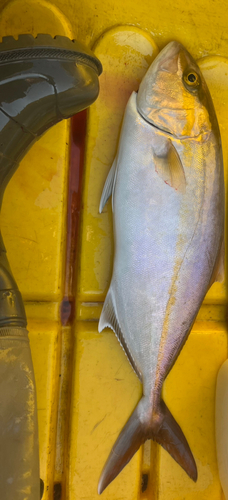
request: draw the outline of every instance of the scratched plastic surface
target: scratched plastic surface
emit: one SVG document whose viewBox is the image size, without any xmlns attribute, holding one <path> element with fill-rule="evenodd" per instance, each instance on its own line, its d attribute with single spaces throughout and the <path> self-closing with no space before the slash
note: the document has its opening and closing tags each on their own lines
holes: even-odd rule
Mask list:
<svg viewBox="0 0 228 500">
<path fill-rule="evenodd" d="M 222 135 L 225 171 L 227 171 L 227 131 L 228 85 L 227 31 L 228 13 L 225 0 L 209 3 L 205 0 L 182 1 L 159 0 L 153 4 L 148 0 L 141 2 L 110 0 L 105 4 L 100 0 L 55 0 L 51 2 L 30 0 L 0 1 L 0 32 L 2 36 L 41 32 L 64 35 L 75 38 L 93 48 L 103 64 L 104 72 L 100 79 L 100 96 L 87 115 L 87 131 L 85 149 L 83 135 L 85 116 L 74 120 L 73 140 L 70 140 L 70 122 L 62 122 L 44 135 L 28 153 L 7 187 L 2 210 L 2 231 L 13 273 L 25 301 L 37 387 L 40 448 L 41 477 L 44 482 L 44 500 L 97 500 L 97 484 L 100 473 L 113 443 L 140 397 L 141 387 L 113 333 L 109 330 L 97 334 L 97 323 L 111 275 L 113 251 L 111 207 L 109 201 L 102 216 L 97 212 L 104 181 L 115 154 L 124 107 L 132 90 L 136 90 L 142 77 L 156 53 L 171 39 L 180 40 L 200 63 L 214 101 Z M 164 399 L 184 431 L 196 459 L 199 473 L 198 483 L 194 484 L 161 447 L 149 442 L 135 456 L 124 470 L 103 494 L 103 499 L 116 500 L 154 499 L 159 500 L 222 500 L 215 453 L 214 406 L 216 376 L 219 368 L 227 356 L 227 327 L 226 322 L 227 282 L 213 285 L 205 300 L 191 334 L 164 386 Z M 68 199 L 68 165 L 75 168 Z M 71 310 L 66 300 L 64 310 L 60 303 L 70 296 Z M 66 259 L 70 254 L 71 266 L 67 268 Z M 84 174 L 83 185 L 79 165 Z"/>
</svg>

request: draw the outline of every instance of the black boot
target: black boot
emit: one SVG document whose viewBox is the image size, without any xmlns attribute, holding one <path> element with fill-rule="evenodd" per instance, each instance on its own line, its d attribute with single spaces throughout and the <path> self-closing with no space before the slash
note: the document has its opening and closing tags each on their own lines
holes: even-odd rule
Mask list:
<svg viewBox="0 0 228 500">
<path fill-rule="evenodd" d="M 77 42 L 58 35 L 55 39 L 48 35 L 38 35 L 35 39 L 30 35 L 20 35 L 16 41 L 13 37 L 5 37 L 0 45 L 0 205 L 7 184 L 21 160 L 33 143 L 50 127 L 64 118 L 68 118 L 87 107 L 97 98 L 99 91 L 98 77 L 102 70 L 101 64 L 91 51 Z M 27 330 L 27 324 L 23 301 L 12 274 L 6 255 L 6 251 L 0 234 L 0 450 L 0 497 L 5 500 L 39 500 L 40 492 L 37 417 L 35 383 Z"/>
</svg>

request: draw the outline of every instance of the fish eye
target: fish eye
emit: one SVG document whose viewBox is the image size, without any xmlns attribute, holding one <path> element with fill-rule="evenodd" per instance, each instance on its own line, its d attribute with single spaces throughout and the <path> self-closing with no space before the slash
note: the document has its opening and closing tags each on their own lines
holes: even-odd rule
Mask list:
<svg viewBox="0 0 228 500">
<path fill-rule="evenodd" d="M 199 86 L 200 82 L 198 74 L 194 71 L 190 71 L 184 75 L 184 81 L 187 85 L 189 87 L 193 88 L 193 89 Z"/>
</svg>

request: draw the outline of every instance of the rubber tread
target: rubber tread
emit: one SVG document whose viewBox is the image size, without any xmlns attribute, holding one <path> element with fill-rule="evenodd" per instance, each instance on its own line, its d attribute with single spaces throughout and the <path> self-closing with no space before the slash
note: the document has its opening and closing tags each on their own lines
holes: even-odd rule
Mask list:
<svg viewBox="0 0 228 500">
<path fill-rule="evenodd" d="M 12 36 L 3 37 L 0 46 L 0 64 L 27 59 L 59 59 L 72 60 L 86 64 L 90 66 L 100 75 L 102 71 L 102 66 L 100 62 L 89 49 L 76 40 L 70 40 L 69 38 L 62 36 L 57 36 L 53 39 L 50 35 L 44 34 L 40 34 L 35 38 L 31 35 L 19 35 L 17 40 Z"/>
<path fill-rule="evenodd" d="M 25 337 L 27 340 L 28 336 L 28 332 L 26 328 L 21 327 L 2 327 L 4 328 L 0 328 L 0 338 L 3 337 Z"/>
</svg>

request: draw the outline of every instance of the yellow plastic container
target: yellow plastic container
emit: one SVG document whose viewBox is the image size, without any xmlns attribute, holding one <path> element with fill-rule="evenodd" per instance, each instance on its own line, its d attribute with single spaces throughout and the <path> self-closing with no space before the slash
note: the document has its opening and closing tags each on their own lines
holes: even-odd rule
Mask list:
<svg viewBox="0 0 228 500">
<path fill-rule="evenodd" d="M 98 333 L 98 320 L 111 276 L 113 251 L 111 206 L 109 202 L 102 217 L 97 213 L 104 182 L 115 154 L 121 122 L 125 106 L 132 90 L 136 90 L 149 65 L 160 49 L 171 40 L 181 41 L 199 62 L 211 92 L 217 114 L 222 136 L 225 172 L 227 171 L 228 59 L 227 31 L 228 11 L 225 1 L 192 0 L 191 2 L 163 0 L 138 2 L 115 0 L 85 0 L 81 3 L 74 0 L 0 0 L 0 36 L 44 33 L 65 35 L 87 44 L 102 62 L 104 71 L 100 79 L 100 97 L 87 113 L 87 129 L 83 173 L 82 208 L 80 214 L 80 236 L 77 240 L 75 272 L 71 269 L 70 279 L 65 271 L 67 251 L 68 173 L 72 158 L 73 143 L 70 134 L 71 122 L 63 122 L 48 131 L 26 156 L 7 187 L 2 208 L 2 232 L 12 270 L 25 302 L 37 385 L 41 474 L 45 487 L 43 500 L 96 500 L 99 476 L 112 445 L 140 397 L 141 387 L 113 333 L 109 330 Z M 156 444 L 148 442 L 103 494 L 103 500 L 222 500 L 222 493 L 218 475 L 215 444 L 214 413 L 216 376 L 220 366 L 227 357 L 227 278 L 225 283 L 213 285 L 205 300 L 189 338 L 165 383 L 163 394 L 168 407 L 183 429 L 197 463 L 199 478 L 195 485 L 164 450 Z M 62 324 L 60 314 L 61 304 L 67 292 L 67 282 L 74 280 L 75 318 L 71 324 Z"/>
</svg>

